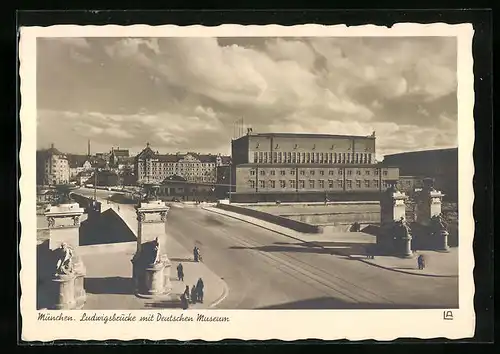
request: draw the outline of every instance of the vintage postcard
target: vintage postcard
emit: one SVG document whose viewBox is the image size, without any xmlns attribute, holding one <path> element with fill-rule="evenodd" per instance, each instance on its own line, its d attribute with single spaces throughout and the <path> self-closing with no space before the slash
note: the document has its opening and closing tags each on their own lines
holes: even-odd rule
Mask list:
<svg viewBox="0 0 500 354">
<path fill-rule="evenodd" d="M 373 26 L 218 26 L 58 26 L 21 28 L 19 46 L 21 105 L 20 243 L 22 339 L 26 341 L 134 339 L 168 340 L 295 340 L 306 339 L 393 340 L 400 337 L 465 339 L 474 336 L 473 176 L 474 106 L 472 40 L 475 33 L 471 25 L 400 23 L 390 28 Z"/>
</svg>

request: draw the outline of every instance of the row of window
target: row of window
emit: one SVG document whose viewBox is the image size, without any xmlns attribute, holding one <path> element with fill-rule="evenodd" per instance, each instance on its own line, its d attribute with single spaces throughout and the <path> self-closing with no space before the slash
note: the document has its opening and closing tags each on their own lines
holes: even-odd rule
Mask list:
<svg viewBox="0 0 500 354">
<path fill-rule="evenodd" d="M 372 153 L 331 153 L 289 152 L 254 152 L 254 156 L 253 163 L 303 163 L 346 164 L 354 163 L 359 164 L 372 164 Z"/>
<path fill-rule="evenodd" d="M 280 181 L 271 180 L 267 181 L 261 180 L 259 182 L 259 188 L 276 188 L 277 184 L 281 188 L 287 188 L 287 180 L 278 180 Z M 363 186 L 366 188 L 379 188 L 379 180 L 356 180 L 355 183 L 356 188 L 360 188 Z M 328 180 L 326 185 L 329 189 L 338 188 L 344 188 L 344 181 L 340 179 L 338 180 Z M 306 189 L 306 180 L 298 180 L 298 189 Z M 297 188 L 296 180 L 288 180 L 288 187 L 293 189 Z M 312 189 L 316 188 L 316 180 L 308 180 L 308 188 Z M 318 183 L 317 188 L 324 189 L 325 187 L 325 180 L 319 180 Z M 353 188 L 353 180 L 347 180 L 345 181 L 347 189 Z M 256 188 L 256 182 L 250 179 L 249 185 L 252 189 Z M 386 181 L 382 181 L 382 187 L 385 188 L 389 187 L 389 185 Z"/>
<path fill-rule="evenodd" d="M 151 164 L 156 165 L 161 165 L 159 166 L 164 167 L 166 166 L 171 167 L 179 165 L 179 166 L 194 167 L 215 167 L 215 163 L 206 163 L 198 162 L 200 163 L 184 162 L 167 163 L 155 161 L 147 160 L 145 161 L 147 165 Z"/>
<path fill-rule="evenodd" d="M 262 169 L 258 171 L 261 176 L 265 176 L 267 171 Z M 290 175 L 296 175 L 296 169 L 290 169 L 289 172 Z M 285 176 L 287 171 L 283 169 L 279 171 L 281 176 Z M 268 174 L 272 176 L 276 175 L 276 170 L 270 170 Z M 251 176 L 255 176 L 257 170 L 251 169 L 250 174 Z M 330 176 L 335 175 L 335 170 L 329 170 L 328 173 Z M 346 170 L 346 175 L 350 176 L 354 172 L 351 170 Z M 372 171 L 368 170 L 364 170 L 366 176 L 371 175 Z M 343 169 L 338 169 L 337 172 L 338 176 L 343 174 Z M 325 176 L 325 170 L 320 170 L 318 175 Z M 316 170 L 310 170 L 308 175 L 315 175 Z M 374 176 L 380 175 L 378 169 L 373 171 Z M 303 177 L 305 174 L 305 170 L 300 170 L 299 172 Z M 356 170 L 356 175 L 362 175 L 361 170 Z M 388 175 L 388 171 L 384 170 L 382 175 L 386 176 Z"/>
</svg>

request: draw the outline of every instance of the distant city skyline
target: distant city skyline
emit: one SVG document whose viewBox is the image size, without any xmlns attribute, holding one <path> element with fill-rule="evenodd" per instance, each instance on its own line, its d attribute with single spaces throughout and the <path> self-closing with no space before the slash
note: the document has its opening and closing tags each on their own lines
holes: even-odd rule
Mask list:
<svg viewBox="0 0 500 354">
<path fill-rule="evenodd" d="M 457 120 L 456 37 L 333 38 L 38 38 L 37 55 L 37 148 L 48 148 L 52 142 L 60 150 L 69 153 L 87 154 L 87 139 L 92 139 L 92 153 L 111 151 L 111 146 L 129 149 L 134 156 L 150 142 L 153 149 L 163 153 L 188 152 L 230 154 L 230 141 L 234 134 L 234 122 L 241 119 L 256 132 L 296 132 L 367 135 L 376 130 L 378 159 L 389 153 L 457 147 Z"/>
</svg>

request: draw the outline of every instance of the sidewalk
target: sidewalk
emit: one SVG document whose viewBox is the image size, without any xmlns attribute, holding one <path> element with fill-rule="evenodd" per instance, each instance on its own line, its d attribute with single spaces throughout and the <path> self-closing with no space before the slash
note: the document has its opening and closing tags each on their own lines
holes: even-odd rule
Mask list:
<svg viewBox="0 0 500 354">
<path fill-rule="evenodd" d="M 81 247 L 81 257 L 87 269 L 85 284 L 87 292 L 87 301 L 83 309 L 134 309 L 179 307 L 177 300 L 173 306 L 172 301 L 146 299 L 142 299 L 133 295 L 132 268 L 131 260 L 135 252 L 135 247 L 117 244 L 113 245 L 93 246 L 92 250 Z M 191 251 L 187 250 L 172 237 L 167 236 L 167 244 L 168 254 L 171 264 L 170 276 L 172 288 L 172 299 L 178 300 L 187 285 L 191 288 L 200 277 L 204 281 L 204 303 L 192 305 L 189 308 L 214 308 L 228 295 L 228 289 L 226 283 L 209 269 L 205 264 L 193 262 Z M 131 205 L 120 205 L 120 212 L 118 212 L 117 203 L 109 204 L 123 219 L 135 234 L 137 229 L 137 223 L 135 211 Z M 178 281 L 176 268 L 180 261 L 183 265 L 184 271 L 184 282 Z"/>
<path fill-rule="evenodd" d="M 434 251 L 419 251 L 418 254 L 423 254 L 426 258 L 426 268 L 423 270 L 418 270 L 416 258 L 405 259 L 391 256 L 377 256 L 373 259 L 366 259 L 366 247 L 376 243 L 376 237 L 362 232 L 326 232 L 318 234 L 310 234 L 302 233 L 271 223 L 251 217 L 213 207 L 203 207 L 204 210 L 216 213 L 246 222 L 280 234 L 282 235 L 313 246 L 329 250 L 333 254 L 339 255 L 360 261 L 370 265 L 389 270 L 414 275 L 436 277 L 458 277 L 458 249 L 454 248 L 448 253 L 442 253 Z"/>
</svg>

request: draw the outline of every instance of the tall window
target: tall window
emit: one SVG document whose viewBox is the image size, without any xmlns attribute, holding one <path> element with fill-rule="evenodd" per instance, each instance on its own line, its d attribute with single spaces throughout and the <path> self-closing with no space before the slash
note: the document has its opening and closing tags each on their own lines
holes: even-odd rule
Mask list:
<svg viewBox="0 0 500 354">
<path fill-rule="evenodd" d="M 270 188 L 275 188 L 275 181 L 273 180 L 268 181 L 270 182 Z"/>
<path fill-rule="evenodd" d="M 368 188 L 370 187 L 370 181 L 369 180 L 365 180 L 365 187 Z"/>
<path fill-rule="evenodd" d="M 329 153 L 329 164 L 332 164 L 333 162 L 333 153 Z"/>
<path fill-rule="evenodd" d="M 265 188 L 265 181 L 264 180 L 260 180 L 259 182 L 260 186 L 260 188 Z"/>
<path fill-rule="evenodd" d="M 359 188 L 361 187 L 361 181 L 360 180 L 356 180 L 356 187 Z"/>
<path fill-rule="evenodd" d="M 329 174 L 330 176 L 334 175 L 334 170 L 329 170 Z"/>
<path fill-rule="evenodd" d="M 291 175 L 295 175 L 295 169 L 291 169 L 290 172 Z"/>
<path fill-rule="evenodd" d="M 291 163 L 291 160 L 292 156 L 291 152 L 288 152 L 287 155 L 287 163 Z"/>
<path fill-rule="evenodd" d="M 346 186 L 348 189 L 352 189 L 352 180 L 347 180 L 346 182 Z"/>
<path fill-rule="evenodd" d="M 315 171 L 313 170 L 311 170 L 310 173 L 310 175 L 315 175 Z"/>
<path fill-rule="evenodd" d="M 378 169 L 375 169 L 374 171 L 374 175 L 377 176 L 379 175 L 379 173 Z"/>
<path fill-rule="evenodd" d="M 282 154 L 280 151 L 278 154 L 278 163 L 282 163 Z"/>
<path fill-rule="evenodd" d="M 315 161 L 315 153 L 311 153 L 311 163 L 314 163 Z"/>
<path fill-rule="evenodd" d="M 311 188 L 315 188 L 315 181 L 314 180 L 310 180 L 309 183 L 309 187 Z"/>
<path fill-rule="evenodd" d="M 319 172 L 321 176 L 322 175 L 323 177 L 324 173 L 324 170 L 320 170 Z"/>
<path fill-rule="evenodd" d="M 251 180 L 249 182 L 250 188 L 254 189 L 255 187 L 255 181 Z"/>
<path fill-rule="evenodd" d="M 285 170 L 280 170 L 280 175 L 283 176 L 286 174 Z"/>
<path fill-rule="evenodd" d="M 305 175 L 305 171 L 304 170 L 300 170 L 300 175 Z"/>
<path fill-rule="evenodd" d="M 250 170 L 250 174 L 251 176 L 255 176 L 256 172 L 255 170 Z"/>
<path fill-rule="evenodd" d="M 273 152 L 273 163 L 277 163 L 277 152 Z"/>
<path fill-rule="evenodd" d="M 319 163 L 323 163 L 323 153 L 320 153 L 319 162 Z"/>
<path fill-rule="evenodd" d="M 374 185 L 375 188 L 379 188 L 379 181 L 377 180 L 375 180 L 373 181 Z"/>
<path fill-rule="evenodd" d="M 387 176 L 388 175 L 388 171 L 386 170 L 384 170 L 383 173 L 384 176 Z"/>
<path fill-rule="evenodd" d="M 307 158 L 306 162 L 309 163 L 311 162 L 311 153 L 308 152 L 307 154 Z"/>
<path fill-rule="evenodd" d="M 284 180 L 280 180 L 280 186 L 281 188 L 285 188 L 286 186 L 286 182 Z"/>
<path fill-rule="evenodd" d="M 290 188 L 291 188 L 295 189 L 296 187 L 296 181 L 294 180 L 290 180 L 289 182 Z"/>
<path fill-rule="evenodd" d="M 306 161 L 306 156 L 305 158 L 306 154 L 307 153 L 303 152 L 301 154 L 302 158 L 301 159 L 301 163 L 305 163 Z"/>
<path fill-rule="evenodd" d="M 334 162 L 336 165 L 337 161 L 337 153 L 334 153 Z"/>
<path fill-rule="evenodd" d="M 319 188 L 324 189 L 324 180 L 319 180 Z"/>
<path fill-rule="evenodd" d="M 351 154 L 349 153 L 347 153 L 347 163 L 348 163 L 352 162 L 350 160 Z"/>
<path fill-rule="evenodd" d="M 275 170 L 271 170 L 270 173 L 270 175 L 274 176 L 276 171 Z"/>
<path fill-rule="evenodd" d="M 365 175 L 370 175 L 370 170 L 366 170 L 365 173 Z"/>
<path fill-rule="evenodd" d="M 264 152 L 264 158 L 263 162 L 266 163 L 268 163 L 268 152 Z"/>
<path fill-rule="evenodd" d="M 263 176 L 265 175 L 265 170 L 260 170 L 260 175 Z"/>
<path fill-rule="evenodd" d="M 332 180 L 328 180 L 328 187 L 329 189 L 333 189 L 334 187 L 334 181 Z"/>
<path fill-rule="evenodd" d="M 254 152 L 254 163 L 257 163 L 258 161 L 258 152 Z"/>
<path fill-rule="evenodd" d="M 259 152 L 259 163 L 262 163 L 263 159 L 263 152 Z"/>
<path fill-rule="evenodd" d="M 292 157 L 292 163 L 296 163 L 297 161 L 296 162 L 297 158 L 297 153 L 295 152 L 293 152 Z"/>
<path fill-rule="evenodd" d="M 337 183 L 339 188 L 343 188 L 343 180 L 338 180 Z"/>
<path fill-rule="evenodd" d="M 319 153 L 316 153 L 316 162 L 319 162 Z"/>
<path fill-rule="evenodd" d="M 305 187 L 305 181 L 303 180 L 299 180 L 299 188 L 304 189 Z"/>
</svg>

